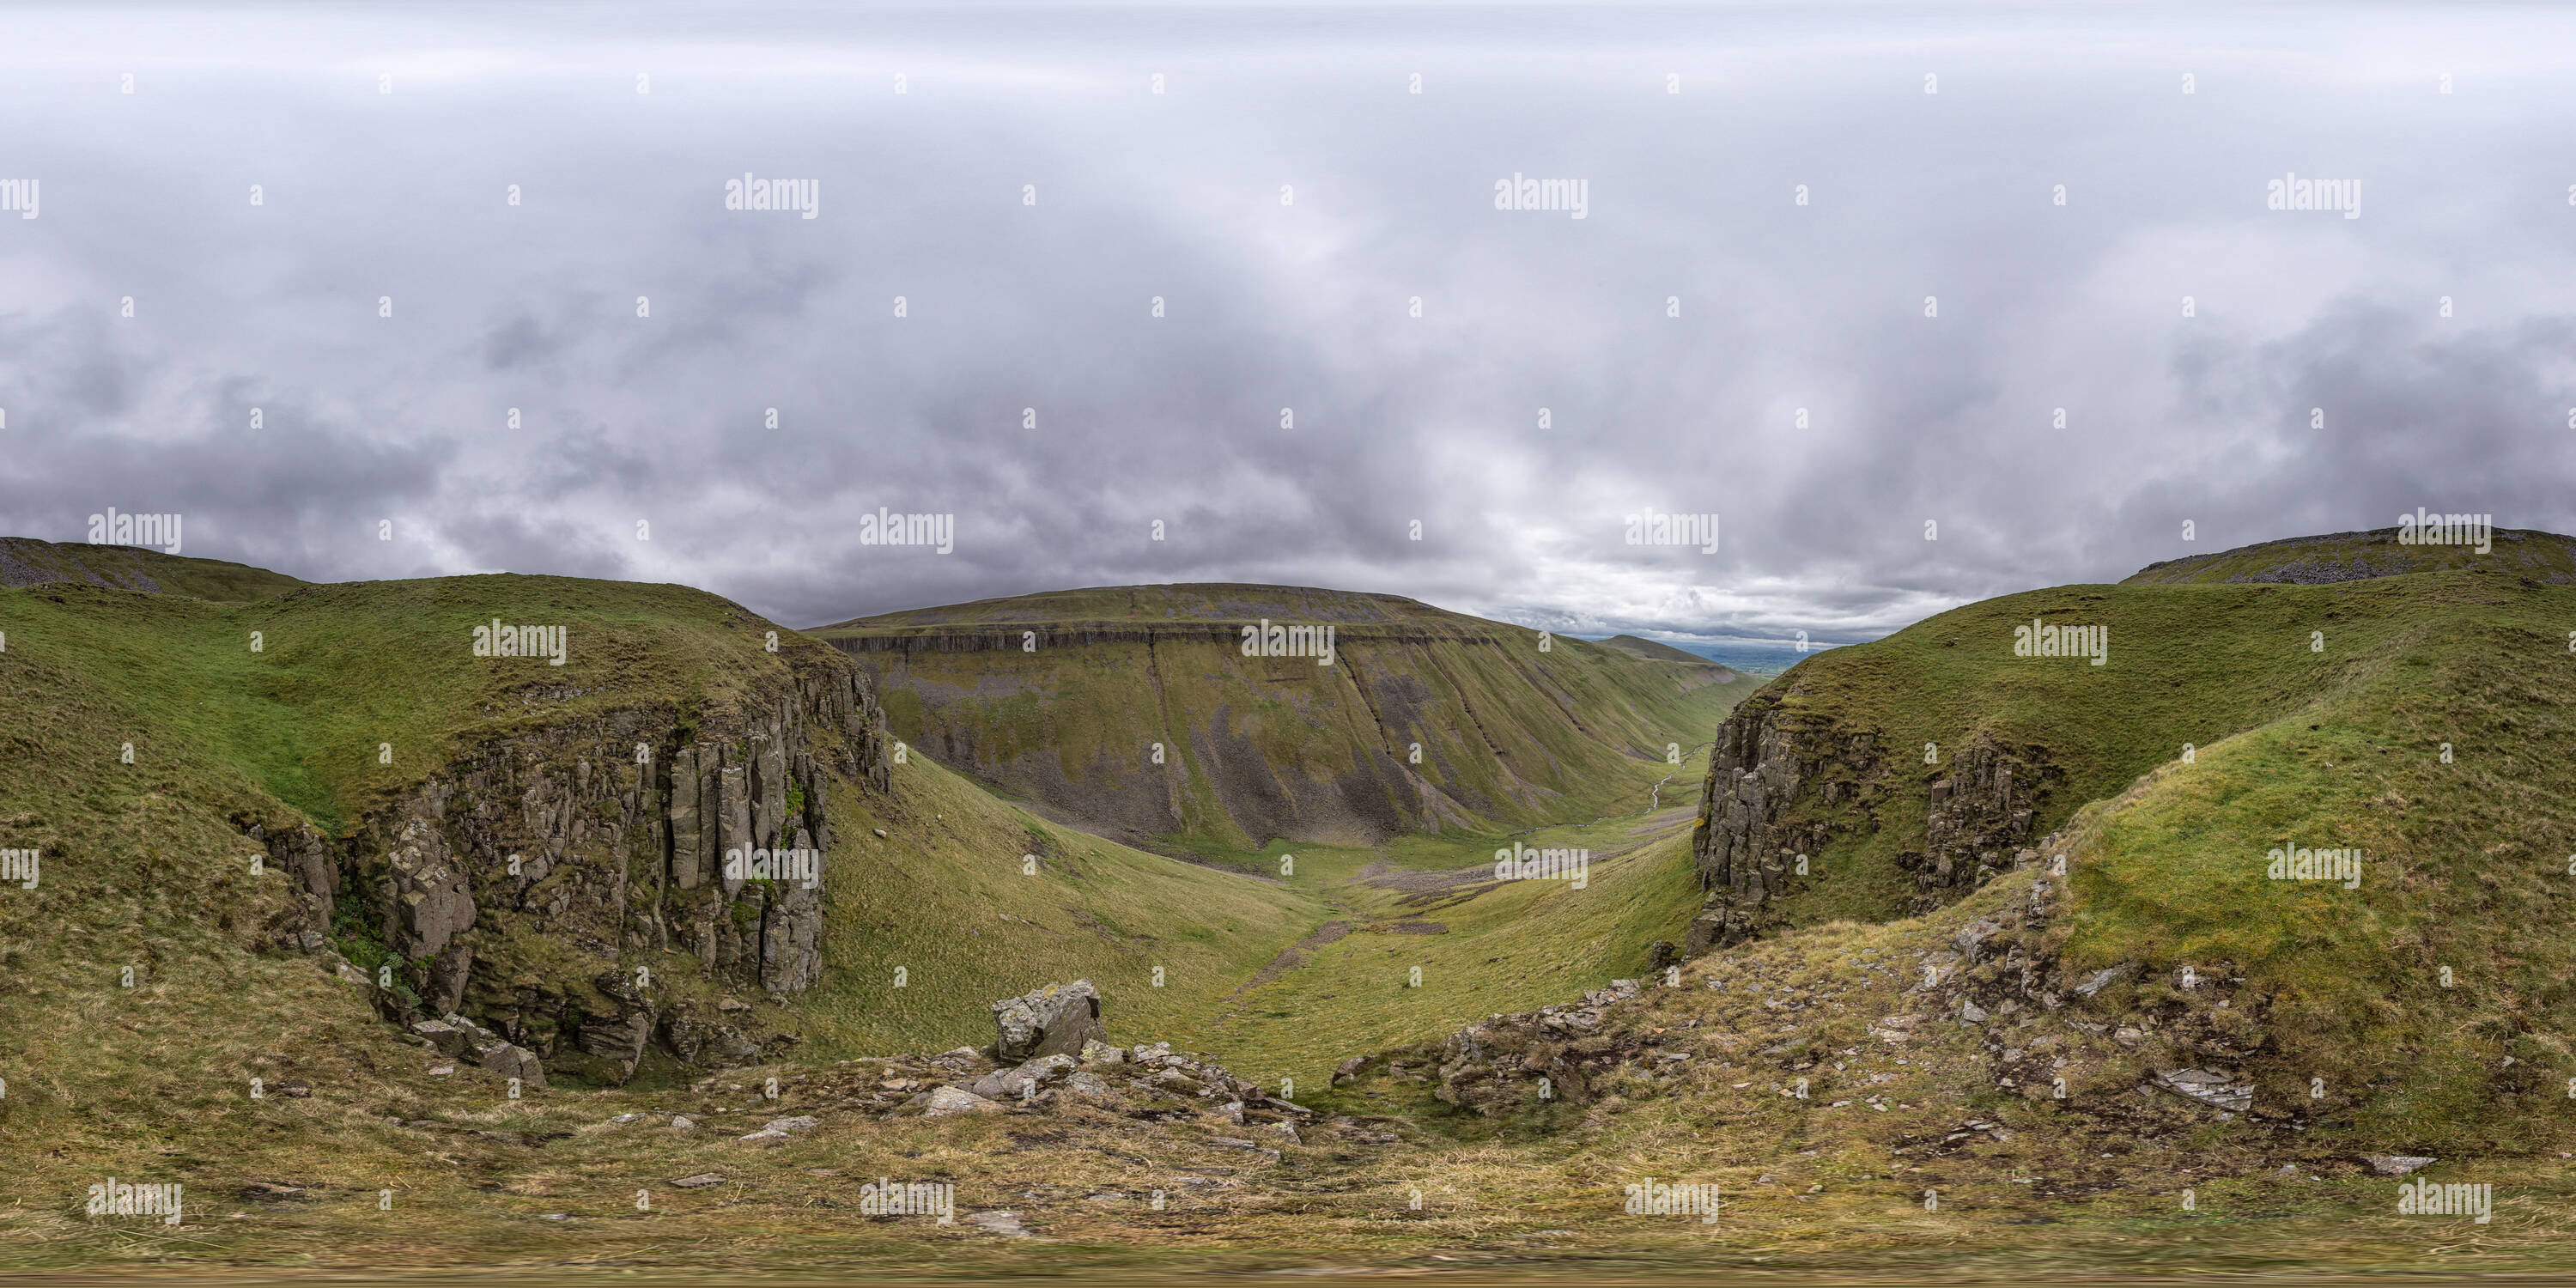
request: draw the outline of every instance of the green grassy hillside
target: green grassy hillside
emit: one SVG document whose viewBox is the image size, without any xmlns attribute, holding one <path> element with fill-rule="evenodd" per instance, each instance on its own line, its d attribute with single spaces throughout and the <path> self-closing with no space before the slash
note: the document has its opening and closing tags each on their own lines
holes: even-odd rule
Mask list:
<svg viewBox="0 0 2576 1288">
<path fill-rule="evenodd" d="M 1847 820 L 1771 934 L 1700 958 L 1635 1001 L 1518 1017 L 1647 968 L 1695 911 L 1689 785 L 1704 768 L 1621 756 L 1586 805 L 1532 830 L 1457 827 L 1359 845 L 1186 843 L 1187 861 L 1137 851 L 1040 817 L 915 752 L 884 779 L 836 778 L 821 980 L 748 1008 L 801 1041 L 717 1072 L 656 1065 L 621 1087 L 555 1084 L 510 1100 L 498 1078 L 404 1043 L 373 998 L 265 933 L 294 903 L 279 871 L 253 876 L 246 825 L 300 820 L 361 837 L 452 765 L 535 751 L 568 724 L 768 702 L 834 655 L 720 600 L 684 589 L 506 576 L 321 587 L 231 603 L 69 581 L 0 592 L 0 848 L 42 848 L 43 880 L 0 887 L 0 1152 L 14 1167 L 0 1222 L 0 1266 L 325 1272 L 514 1265 L 561 1274 L 802 1268 L 831 1274 L 1163 1276 L 1318 1264 L 1557 1274 L 1705 1272 L 1712 1259 L 1787 1273 L 2030 1276 L 2300 1267 L 2563 1273 L 2571 1244 L 2571 951 L 2555 931 L 2576 845 L 2569 705 L 2576 589 L 2505 571 L 2445 571 L 2333 584 L 2068 587 L 1957 609 L 1878 643 L 1811 656 L 1746 707 L 1783 755 L 1819 751 L 1773 828 Z M 1102 985 L 1112 1036 L 1200 1050 L 1317 1110 L 1297 1139 L 1180 1104 L 1140 1117 L 1072 1096 L 931 1121 L 886 1115 L 942 1070 L 885 1056 L 985 1041 L 992 999 L 1079 975 Z M 1908 916 L 1930 799 L 1964 745 L 2028 769 L 2048 854 L 1945 892 L 1946 907 Z M 2393 1216 L 2394 1179 L 2371 1174 L 2362 1153 L 2435 1155 L 2434 1179 L 2495 1185 L 2495 1224 Z M 857 1217 L 856 1185 L 880 1175 L 954 1183 L 960 1218 L 1006 1212 L 1033 1233 Z M 488 616 L 571 624 L 568 664 L 472 658 L 457 637 Z M 81 1195 L 105 1178 L 186 1183 L 186 1222 L 84 1217 Z M 1721 1223 L 1623 1213 L 1621 1187 L 1647 1177 L 1721 1185 Z M 1588 883 L 1490 880 L 1493 849 L 1514 843 L 1591 852 Z M 2264 852 L 2284 844 L 2363 851 L 2359 886 L 2268 878 Z M 2013 625 L 2106 625 L 2106 663 L 2011 655 Z M 2219 1070 L 2253 1088 L 2248 1110 L 2224 1114 L 2150 1085 L 2175 1068 Z M 816 1121 L 785 1141 L 738 1138 L 786 1114 Z M 1341 1059 L 1376 1051 L 1356 1085 L 1327 1086 Z M 650 960 L 691 986 L 685 953 Z"/>
<path fill-rule="evenodd" d="M 1254 849 L 1274 839 L 1367 846 L 1410 832 L 1507 828 L 1583 816 L 1627 792 L 1645 769 L 1691 747 L 1748 685 L 1714 665 L 1649 662 L 1614 648 L 1449 613 L 1400 597 L 1288 588 L 1220 585 L 1108 588 L 998 600 L 855 620 L 814 632 L 862 660 L 879 684 L 896 735 L 1031 807 L 1133 844 Z M 1244 656 L 1238 628 L 1261 621 L 1334 625 L 1334 658 Z"/>
<path fill-rule="evenodd" d="M 1712 666 L 1717 665 L 1707 659 L 1669 645 L 1631 635 L 1619 635 L 1598 642 L 1645 659 L 1669 662 L 1683 665 Z"/>
<path fill-rule="evenodd" d="M 1960 755 L 1978 747 L 2015 769 L 2012 805 L 2032 811 L 2027 842 L 1997 845 L 1996 873 L 2067 860 L 2074 895 L 2061 944 L 2071 970 L 2134 964 L 2136 979 L 2105 991 L 2177 1063 L 2243 1068 L 2270 1116 L 2322 1120 L 2418 1152 L 2507 1150 L 2531 1122 L 2566 1114 L 2576 955 L 2550 928 L 2576 889 L 2576 651 L 2576 590 L 2502 565 L 2319 584 L 2134 584 L 2066 587 L 1998 598 L 1939 615 L 1878 642 L 1816 656 L 1742 705 L 1734 719 L 1781 734 L 1773 755 L 1810 756 L 1769 837 L 1829 834 L 1808 877 L 1774 897 L 1775 935 L 1840 920 L 1899 922 L 1918 893 L 1938 784 L 1958 791 Z M 2107 662 L 2013 655 L 2014 628 L 2033 623 L 2107 626 Z M 2272 878 L 2269 854 L 2290 847 L 2361 852 L 2358 883 Z M 1980 879 L 1963 869 L 1943 898 L 1968 897 Z M 2211 986 L 2236 999 L 2228 1011 L 2207 1011 Z M 2187 1025 L 2155 1022 L 2189 1008 Z"/>
<path fill-rule="evenodd" d="M 2286 539 L 2155 563 L 2128 578 L 2123 584 L 2252 583 L 2318 584 L 2441 570 L 2499 570 L 2555 584 L 2576 584 L 2576 539 L 2539 530 L 2493 529 L 2482 552 L 2473 544 L 2417 544 L 2398 541 L 2400 529 L 2390 528 Z"/>
<path fill-rule="evenodd" d="M 109 586 L 146 593 L 167 594 L 221 602 L 244 602 L 282 594 L 307 584 L 293 577 L 245 565 L 191 557 L 179 557 L 143 547 L 54 543 L 27 538 L 0 537 L 0 586 L 24 586 L 62 582 Z"/>
</svg>

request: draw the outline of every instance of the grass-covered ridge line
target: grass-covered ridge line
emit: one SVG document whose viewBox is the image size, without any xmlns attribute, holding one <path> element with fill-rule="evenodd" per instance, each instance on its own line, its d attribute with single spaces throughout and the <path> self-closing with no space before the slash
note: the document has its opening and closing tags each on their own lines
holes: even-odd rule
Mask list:
<svg viewBox="0 0 2576 1288">
<path fill-rule="evenodd" d="M 1271 586 L 1104 587 L 864 618 L 815 632 L 867 665 L 896 734 L 1014 799 L 1131 844 L 1254 850 L 1274 839 L 1366 846 L 1412 832 L 1502 830 L 1593 815 L 1628 791 L 1642 763 L 1666 761 L 1700 743 L 1725 708 L 1752 686 L 1713 664 L 1649 661 L 1612 647 L 1446 612 L 1405 598 Z M 1237 630 L 1262 621 L 1334 625 L 1333 658 L 1246 656 Z"/>
<path fill-rule="evenodd" d="M 2492 529 L 2484 552 L 2474 544 L 2401 542 L 2399 528 L 2390 528 L 2284 539 L 2153 563 L 2121 584 L 2236 583 L 2240 582 L 2314 584 L 2442 570 L 2498 570 L 2557 584 L 2576 583 L 2576 538 L 2539 530 Z M 2433 535 L 2452 537 L 2446 526 Z"/>
</svg>

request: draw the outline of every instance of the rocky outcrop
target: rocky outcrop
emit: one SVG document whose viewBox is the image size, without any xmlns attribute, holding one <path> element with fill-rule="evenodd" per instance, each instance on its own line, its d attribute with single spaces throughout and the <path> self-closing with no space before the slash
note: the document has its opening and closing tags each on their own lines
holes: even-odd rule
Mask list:
<svg viewBox="0 0 2576 1288">
<path fill-rule="evenodd" d="M 1019 997 L 991 1003 L 997 1027 L 996 1059 L 1015 1064 L 1053 1055 L 1078 1056 L 1088 1044 L 1106 1040 L 1106 1034 L 1100 1021 L 1100 996 L 1089 980 L 1079 980 L 1071 984 L 1050 984 Z"/>
<path fill-rule="evenodd" d="M 820 979 L 821 894 L 836 837 L 826 804 L 834 780 L 882 791 L 889 786 L 882 715 L 862 674 L 836 652 L 808 646 L 789 656 L 788 679 L 724 704 L 624 708 L 543 726 L 474 746 L 342 839 L 327 840 L 300 826 L 251 829 L 296 886 L 295 904 L 270 930 L 282 948 L 345 953 L 373 980 L 378 1009 L 401 1023 L 456 1012 L 474 1016 L 557 1071 L 605 1083 L 625 1080 L 655 1043 L 683 1062 L 714 1064 L 757 1059 L 780 1038 L 717 999 L 734 990 L 789 996 Z"/>
<path fill-rule="evenodd" d="M 1719 728 L 1704 786 L 1700 823 L 1693 840 L 1694 866 L 1707 898 L 1686 935 L 1686 957 L 1760 936 L 1778 925 L 1777 900 L 1815 877 L 1813 864 L 1837 838 L 1865 835 L 1894 823 L 1889 811 L 1906 806 L 1899 773 L 1915 768 L 1906 756 L 1883 757 L 1879 731 L 1851 728 L 1793 707 L 1801 691 L 1783 681 L 1741 704 Z M 2005 747 L 1983 737 L 1954 753 L 1923 784 L 1923 844 L 1898 851 L 1897 862 L 1915 877 L 1911 911 L 1918 914 L 1946 905 L 1991 876 L 2014 867 L 2016 851 L 2026 848 L 2049 791 L 2062 777 L 2041 747 Z M 1799 871 L 1800 855 L 1809 856 L 1809 872 Z"/>
<path fill-rule="evenodd" d="M 2025 845 L 2033 830 L 2036 804 L 2058 775 L 2036 748 L 2011 754 L 1989 743 L 1969 746 L 1952 761 L 1950 772 L 1928 784 L 1924 848 L 1900 852 L 1899 863 L 1914 871 L 1917 887 L 1913 910 L 1918 913 L 1936 909 L 1995 874 L 2013 868 L 2015 852 Z"/>
<path fill-rule="evenodd" d="M 1875 827 L 1870 809 L 1884 793 L 1876 734 L 1805 720 L 1782 711 L 1779 694 L 1761 694 L 1741 705 L 1719 728 L 1704 786 L 1701 819 L 1693 838 L 1694 866 L 1707 899 L 1688 931 L 1683 953 L 1692 956 L 1754 937 L 1773 925 L 1772 902 L 1808 875 L 1798 872 L 1797 855 L 1817 856 L 1838 833 Z"/>
<path fill-rule="evenodd" d="M 1624 979 L 1585 994 L 1582 1004 L 1551 1005 L 1532 1012 L 1492 1016 L 1449 1037 L 1439 1050 L 1437 1099 L 1488 1116 L 1519 1105 L 1559 1101 L 1580 1105 L 1591 1101 L 1593 1076 L 1627 1058 L 1620 1043 L 1602 1030 L 1609 1009 L 1642 996 L 1638 980 Z"/>
</svg>

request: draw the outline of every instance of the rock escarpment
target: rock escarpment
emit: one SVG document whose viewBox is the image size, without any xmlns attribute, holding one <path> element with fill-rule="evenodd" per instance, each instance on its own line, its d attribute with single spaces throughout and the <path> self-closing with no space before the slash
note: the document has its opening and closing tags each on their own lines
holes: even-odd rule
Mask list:
<svg viewBox="0 0 2576 1288">
<path fill-rule="evenodd" d="M 471 747 L 343 838 L 324 838 L 301 826 L 251 829 L 295 885 L 295 906 L 271 929 L 282 946 L 347 957 L 368 977 L 378 1010 L 405 1025 L 460 1012 L 542 1057 L 549 1069 L 593 1081 L 623 1082 L 654 1045 L 685 1063 L 747 1062 L 786 1039 L 760 1025 L 734 991 L 783 998 L 818 982 L 823 888 L 836 835 L 826 804 L 834 781 L 885 791 L 889 782 L 882 714 L 863 675 L 835 652 L 808 647 L 789 655 L 787 673 L 728 702 L 623 707 L 525 730 Z"/>
<path fill-rule="evenodd" d="M 1707 899 L 1689 929 L 1684 951 L 1690 956 L 1759 936 L 1779 924 L 1781 896 L 1815 878 L 1814 866 L 1829 844 L 1900 825 L 1899 812 L 1922 808 L 1922 841 L 1899 847 L 1894 861 L 1914 877 L 1915 889 L 1908 912 L 1919 914 L 1946 905 L 2014 862 L 2015 851 L 2027 846 L 2044 800 L 2059 776 L 2042 747 L 2005 747 L 1984 736 L 1919 767 L 1902 751 L 1887 755 L 1883 734 L 1800 709 L 1788 701 L 1799 693 L 1786 678 L 1737 707 L 1718 731 L 1704 784 L 1701 816 L 1693 837 L 1694 867 Z M 1919 785 L 1903 782 L 1899 774 L 1920 767 Z"/>
</svg>

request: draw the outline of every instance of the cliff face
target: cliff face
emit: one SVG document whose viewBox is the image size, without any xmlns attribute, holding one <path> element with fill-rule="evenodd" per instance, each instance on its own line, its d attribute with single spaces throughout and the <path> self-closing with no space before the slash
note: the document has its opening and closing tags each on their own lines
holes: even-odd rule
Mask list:
<svg viewBox="0 0 2576 1288">
<path fill-rule="evenodd" d="M 821 891 L 835 837 L 826 802 L 830 781 L 888 788 L 883 716 L 863 675 L 837 654 L 813 648 L 794 655 L 788 683 L 704 707 L 639 706 L 552 725 L 471 748 L 346 838 L 326 840 L 301 827 L 253 832 L 298 888 L 298 907 L 274 929 L 281 940 L 308 951 L 345 951 L 370 978 L 380 1012 L 404 1024 L 459 1011 L 542 1056 L 548 1068 L 596 1081 L 624 1081 L 654 1043 L 685 1063 L 741 1062 L 778 1043 L 729 992 L 800 993 L 820 978 Z"/>
<path fill-rule="evenodd" d="M 2029 841 L 2039 804 L 2058 776 L 2040 747 L 2005 748 L 1985 739 L 1939 757 L 1916 787 L 1900 777 L 1919 765 L 1919 757 L 1883 754 L 1884 734 L 1805 711 L 1785 701 L 1798 695 L 1785 680 L 1745 701 L 1720 727 L 1703 787 L 1703 806 L 1693 841 L 1694 866 L 1707 899 L 1689 930 L 1684 953 L 1692 956 L 1759 936 L 1781 924 L 1780 898 L 1813 880 L 1813 866 L 1831 842 L 1904 825 L 1899 814 L 1922 809 L 1922 843 L 1898 848 L 1894 862 L 1914 876 L 1912 915 L 1938 909 L 2014 863 L 2016 852 Z M 1799 855 L 1808 856 L 1809 872 L 1799 871 Z"/>
<path fill-rule="evenodd" d="M 1600 785 L 1617 782 L 1629 764 L 1693 742 L 1742 684 L 1718 667 L 1646 661 L 1581 640 L 1554 640 L 1542 653 L 1538 633 L 1459 617 L 1435 622 L 1335 622 L 1331 658 L 1246 656 L 1240 622 L 1142 621 L 912 626 L 824 635 L 867 667 L 900 733 L 933 757 L 1104 834 L 1145 846 L 1181 835 L 1249 849 L 1276 837 L 1370 845 L 1410 832 L 1531 822 L 1604 802 Z"/>
</svg>

